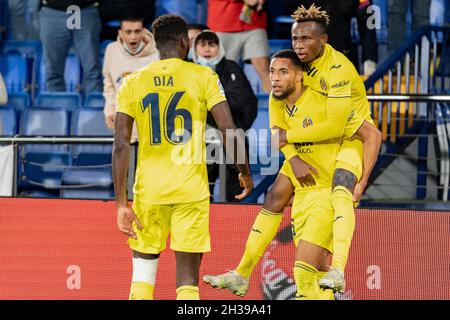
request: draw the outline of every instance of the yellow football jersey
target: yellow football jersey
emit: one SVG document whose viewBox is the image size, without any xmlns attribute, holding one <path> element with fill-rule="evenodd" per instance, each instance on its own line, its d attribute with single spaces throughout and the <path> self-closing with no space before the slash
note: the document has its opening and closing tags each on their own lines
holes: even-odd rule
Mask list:
<svg viewBox="0 0 450 320">
<path fill-rule="evenodd" d="M 326 43 L 323 55 L 305 66 L 306 69 L 303 74 L 303 84 L 327 96 L 327 117 L 328 121 L 323 123 L 320 127 L 310 128 L 296 132 L 291 132 L 287 137 L 289 141 L 297 140 L 312 141 L 320 141 L 334 132 L 337 127 L 334 122 L 339 118 L 347 118 L 351 113 L 355 113 L 360 117 L 373 124 L 373 122 L 364 84 L 361 78 L 350 60 L 341 53 Z M 335 131 L 335 136 L 339 136 L 343 133 Z"/>
<path fill-rule="evenodd" d="M 226 100 L 220 81 L 216 73 L 209 68 L 174 58 L 156 61 L 124 78 L 117 97 L 117 112 L 121 112 L 133 117 L 137 125 L 139 141 L 138 158 L 134 191 L 135 201 L 152 204 L 173 204 L 199 201 L 209 197 L 209 191 L 206 164 L 206 157 L 204 136 L 207 111 L 211 110 L 215 105 Z"/>
<path fill-rule="evenodd" d="M 298 129 L 302 130 L 319 125 L 327 119 L 327 113 L 326 96 L 308 87 L 305 90 L 291 109 L 281 100 L 276 99 L 271 95 L 269 99 L 269 111 L 270 127 L 277 126 L 284 129 L 288 132 L 293 129 Z M 315 178 L 317 184 L 313 187 L 304 188 L 307 190 L 322 188 L 330 188 L 332 184 L 332 179 L 336 158 L 343 138 L 351 138 L 358 130 L 364 121 L 364 119 L 353 113 L 349 118 L 341 119 L 344 127 L 344 136 L 318 142 L 302 141 L 287 145 L 295 149 L 296 154 L 302 159 L 317 169 L 319 173 Z"/>
</svg>

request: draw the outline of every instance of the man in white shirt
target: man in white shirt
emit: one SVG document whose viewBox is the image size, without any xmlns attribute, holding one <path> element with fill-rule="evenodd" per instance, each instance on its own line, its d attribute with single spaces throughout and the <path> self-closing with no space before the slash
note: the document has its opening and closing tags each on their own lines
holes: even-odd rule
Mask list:
<svg viewBox="0 0 450 320">
<path fill-rule="evenodd" d="M 103 93 L 105 100 L 104 112 L 106 125 L 113 130 L 114 124 L 116 108 L 116 103 L 115 99 L 122 80 L 125 76 L 145 66 L 153 61 L 159 60 L 159 56 L 152 33 L 144 28 L 144 20 L 140 18 L 130 17 L 121 21 L 121 25 L 118 34 L 117 41 L 110 43 L 107 47 L 105 53 L 103 67 L 103 74 L 104 78 Z M 132 141 L 137 140 L 137 134 L 136 127 L 133 127 Z"/>
</svg>

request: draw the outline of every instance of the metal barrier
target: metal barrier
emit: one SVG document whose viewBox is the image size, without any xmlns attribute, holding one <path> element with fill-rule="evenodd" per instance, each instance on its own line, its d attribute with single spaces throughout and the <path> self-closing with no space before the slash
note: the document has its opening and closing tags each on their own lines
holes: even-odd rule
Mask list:
<svg viewBox="0 0 450 320">
<path fill-rule="evenodd" d="M 417 193 L 406 200 L 425 199 L 427 188 L 433 191 L 435 195 L 427 197 L 431 199 L 441 199 L 447 202 L 450 182 L 449 140 L 450 136 L 450 109 L 447 105 L 450 101 L 450 95 L 423 95 L 412 94 L 408 95 L 369 95 L 368 99 L 371 104 L 380 103 L 391 103 L 391 107 L 395 103 L 424 103 L 430 118 L 414 114 L 414 126 L 406 128 L 404 132 L 395 139 L 391 139 L 392 131 L 386 129 L 386 138 L 383 143 L 383 147 L 370 180 L 371 188 L 415 188 Z M 70 144 L 87 144 L 112 143 L 114 138 L 96 137 L 17 137 L 0 137 L 0 143 L 13 143 L 16 147 L 17 154 L 17 144 L 47 144 L 51 143 Z M 400 179 L 390 182 L 376 180 L 391 170 L 388 167 L 396 160 L 406 161 L 414 167 L 410 169 L 401 168 L 394 171 L 398 174 L 410 177 L 415 174 L 416 178 L 414 183 L 403 183 Z M 257 185 L 253 193 L 245 202 L 257 202 L 258 197 L 266 192 L 269 186 L 273 183 L 275 176 L 268 176 Z M 226 174 L 226 166 L 221 164 L 219 178 L 219 202 L 225 202 Z M 128 181 L 127 185 L 130 196 L 134 180 L 135 154 L 132 154 Z M 405 121 L 404 126 L 407 127 L 408 118 L 395 116 L 388 117 L 386 123 L 392 129 L 391 123 Z M 437 148 L 433 157 L 428 154 L 428 138 L 433 138 Z M 418 142 L 417 154 L 413 155 L 404 152 L 414 141 Z M 369 200 L 381 200 L 368 191 L 364 199 Z M 221 143 L 216 139 L 208 138 L 206 143 Z M 436 187 L 431 183 L 426 184 L 429 179 L 436 182 Z M 427 168 L 437 162 L 436 168 Z M 17 162 L 14 176 L 17 180 Z M 390 111 L 386 105 L 386 110 Z M 378 125 L 382 125 L 379 121 Z"/>
<path fill-rule="evenodd" d="M 106 137 L 25 137 L 21 136 L 7 137 L 0 136 L 0 143 L 6 143 L 14 145 L 14 167 L 13 196 L 17 196 L 18 190 L 18 161 L 18 145 L 25 144 L 111 144 L 114 142 L 114 138 Z M 135 173 L 137 161 L 137 143 L 133 143 L 130 152 L 130 159 L 127 180 L 127 191 L 130 201 L 133 197 L 133 188 L 135 177 Z M 219 202 L 225 202 L 225 197 L 226 193 L 225 189 L 226 185 L 226 164 L 219 164 Z M 211 144 L 216 144 L 221 143 L 216 139 L 206 139 L 206 143 Z M 99 167 L 97 166 L 58 166 L 61 167 L 77 167 L 84 168 Z M 62 186 L 59 188 L 75 188 L 78 186 Z M 50 166 L 55 167 L 55 165 L 47 165 Z M 111 167 L 111 164 L 106 165 Z"/>
</svg>

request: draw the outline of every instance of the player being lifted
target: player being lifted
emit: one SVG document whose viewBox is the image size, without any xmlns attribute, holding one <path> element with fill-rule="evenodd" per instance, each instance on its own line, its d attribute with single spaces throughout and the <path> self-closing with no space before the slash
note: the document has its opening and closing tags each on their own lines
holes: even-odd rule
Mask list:
<svg viewBox="0 0 450 320">
<path fill-rule="evenodd" d="M 286 131 L 280 130 L 279 135 L 283 153 L 291 165 L 294 174 L 300 181 L 307 184 L 314 183 L 313 169 L 301 162 L 293 143 L 298 142 L 317 142 L 342 136 L 346 124 L 341 120 L 355 114 L 366 120 L 367 124 L 373 125 L 364 85 L 352 63 L 341 53 L 333 49 L 327 42 L 326 29 L 330 19 L 326 13 L 313 5 L 308 9 L 302 6 L 297 9 L 293 15 L 295 21 L 292 27 L 292 42 L 294 50 L 305 67 L 304 84 L 314 90 L 326 96 L 326 119 L 321 124 L 304 128 L 298 127 Z M 332 181 L 332 204 L 335 214 L 335 222 L 333 226 L 333 244 L 334 252 L 332 265 L 326 274 L 319 280 L 322 287 L 331 289 L 336 292 L 343 292 L 345 288 L 344 272 L 355 224 L 354 203 L 359 200 L 366 186 L 377 157 L 369 158 L 365 149 L 363 162 L 363 147 L 360 139 L 354 137 L 343 141 L 336 159 L 335 169 Z M 243 284 L 240 288 L 244 288 L 247 281 L 267 246 L 273 238 L 281 222 L 281 217 L 273 214 L 264 216 L 266 233 L 264 239 L 252 241 L 253 233 L 250 234 L 245 251 L 239 264 L 235 271 L 215 277 L 205 277 L 206 282 L 218 287 L 226 287 L 233 282 Z M 267 195 L 263 210 L 271 210 L 271 212 L 281 212 L 287 203 L 286 194 L 276 189 L 274 185 Z M 262 218 L 259 214 L 254 224 Z M 242 292 L 247 289 L 236 290 Z"/>
<path fill-rule="evenodd" d="M 318 174 L 315 182 L 299 182 L 292 170 L 290 162 L 285 161 L 274 184 L 269 192 L 269 203 L 265 202 L 264 207 L 271 206 L 276 202 L 270 200 L 279 196 L 283 200 L 281 212 L 291 196 L 295 194 L 292 210 L 294 241 L 297 247 L 294 271 L 298 297 L 312 299 L 332 297 L 331 290 L 319 294 L 317 281 L 318 271 L 325 271 L 328 256 L 333 250 L 332 238 L 334 214 L 331 203 L 332 199 L 331 189 L 334 165 L 342 142 L 342 136 L 313 143 L 296 142 L 296 153 L 306 161 L 309 168 Z M 273 56 L 270 67 L 270 77 L 273 88 L 269 106 L 271 126 L 289 131 L 300 126 L 305 128 L 319 126 L 326 120 L 327 114 L 326 110 L 327 106 L 325 96 L 302 84 L 303 74 L 300 61 L 294 50 L 283 50 Z M 368 160 L 367 164 L 372 166 L 376 159 L 381 141 L 381 134 L 376 128 L 355 114 L 348 118 L 340 119 L 344 124 L 344 138 L 349 139 L 356 133 L 364 142 L 364 154 Z M 205 276 L 204 280 L 216 287 L 230 289 L 240 295 L 245 294 L 249 282 L 241 276 L 241 272 L 245 273 L 248 268 L 252 270 L 254 266 L 248 263 L 243 257 L 240 264 L 236 270 L 220 276 Z M 246 247 L 246 252 L 261 256 L 270 240 L 272 240 L 271 227 L 266 223 L 262 223 L 259 215 L 252 228 Z"/>
<path fill-rule="evenodd" d="M 113 156 L 113 172 L 117 211 L 117 222 L 119 230 L 129 237 L 128 242 L 132 251 L 133 270 L 130 299 L 153 299 L 154 288 L 159 255 L 165 248 L 168 233 L 171 233 L 171 249 L 175 251 L 177 299 L 199 299 L 198 280 L 202 253 L 210 251 L 209 216 L 209 192 L 205 158 L 204 132 L 207 112 L 211 112 L 220 130 L 224 133 L 228 129 L 236 129 L 218 77 L 211 69 L 184 61 L 189 49 L 188 27 L 185 21 L 177 15 L 163 15 L 154 21 L 152 28 L 161 59 L 127 76 L 121 85 L 117 100 L 118 108 L 115 124 L 115 132 Z M 129 143 L 134 120 L 137 124 L 139 144 L 133 207 L 129 208 L 126 192 L 126 176 L 129 158 Z M 253 185 L 244 149 L 234 150 L 244 144 L 241 136 L 235 135 L 233 155 L 244 152 L 244 164 L 237 164 L 240 174 L 240 181 L 245 190 L 237 198 L 241 199 L 250 193 Z"/>
</svg>

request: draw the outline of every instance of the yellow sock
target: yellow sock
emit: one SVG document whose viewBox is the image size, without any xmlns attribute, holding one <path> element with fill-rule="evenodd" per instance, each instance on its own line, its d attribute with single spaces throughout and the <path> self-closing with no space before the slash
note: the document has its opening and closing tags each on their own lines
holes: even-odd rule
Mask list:
<svg viewBox="0 0 450 320">
<path fill-rule="evenodd" d="M 200 300 L 199 291 L 199 290 L 198 286 L 193 286 L 185 285 L 177 288 L 176 292 L 177 296 L 177 300 Z"/>
<path fill-rule="evenodd" d="M 154 286 L 146 282 L 137 281 L 137 282 L 132 282 L 130 291 L 129 300 L 153 300 Z"/>
<path fill-rule="evenodd" d="M 295 282 L 297 287 L 297 293 L 295 299 L 298 300 L 315 300 L 319 299 L 319 286 L 317 282 L 317 274 L 318 270 L 314 267 L 303 261 L 296 261 L 293 269 Z"/>
<path fill-rule="evenodd" d="M 335 217 L 333 227 L 333 251 L 334 249 L 332 266 L 342 271 L 343 272 L 345 268 L 352 239 L 355 226 L 355 216 L 353 204 L 352 195 L 345 187 L 338 186 L 334 188 L 332 195 L 332 205 L 335 213 Z"/>
<path fill-rule="evenodd" d="M 237 268 L 235 271 L 245 278 L 249 279 L 255 267 L 264 253 L 268 245 L 274 239 L 282 220 L 282 213 L 273 213 L 263 208 L 257 216 L 252 227 L 251 231 L 247 240 L 245 251 Z"/>
<path fill-rule="evenodd" d="M 334 295 L 332 290 L 330 289 L 323 290 L 322 288 L 319 288 L 319 300 L 335 300 Z M 319 271 L 318 270 L 317 277 L 318 282 L 326 273 L 327 272 Z"/>
</svg>

